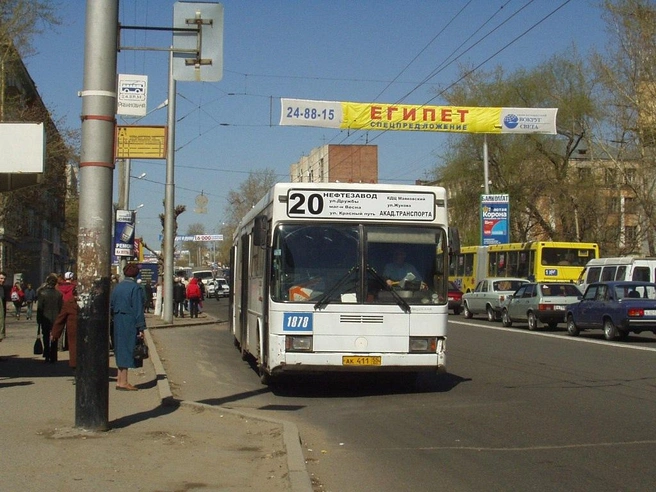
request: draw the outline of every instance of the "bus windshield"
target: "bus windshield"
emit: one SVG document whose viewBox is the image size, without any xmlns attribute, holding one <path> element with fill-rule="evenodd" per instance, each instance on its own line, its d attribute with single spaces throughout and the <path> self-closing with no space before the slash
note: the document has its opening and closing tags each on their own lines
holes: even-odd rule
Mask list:
<svg viewBox="0 0 656 492">
<path fill-rule="evenodd" d="M 311 224 L 282 224 L 275 230 L 273 241 L 271 279 L 271 295 L 273 300 L 279 302 L 309 302 L 314 304 L 315 309 L 321 309 L 329 304 L 343 303 L 396 304 L 407 310 L 407 306 L 415 304 L 442 304 L 447 302 L 444 268 L 447 262 L 446 234 L 444 228 L 426 227 L 315 223 Z"/>
</svg>

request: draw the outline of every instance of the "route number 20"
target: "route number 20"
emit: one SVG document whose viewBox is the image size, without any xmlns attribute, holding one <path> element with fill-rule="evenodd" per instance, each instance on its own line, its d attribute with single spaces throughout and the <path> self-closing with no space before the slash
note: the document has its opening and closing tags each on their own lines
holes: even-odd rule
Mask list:
<svg viewBox="0 0 656 492">
<path fill-rule="evenodd" d="M 296 192 L 297 193 L 291 193 L 289 197 L 289 204 L 288 215 L 321 215 L 324 208 L 324 201 L 322 196 L 318 193 L 314 193 L 306 195 L 305 194 Z"/>
</svg>

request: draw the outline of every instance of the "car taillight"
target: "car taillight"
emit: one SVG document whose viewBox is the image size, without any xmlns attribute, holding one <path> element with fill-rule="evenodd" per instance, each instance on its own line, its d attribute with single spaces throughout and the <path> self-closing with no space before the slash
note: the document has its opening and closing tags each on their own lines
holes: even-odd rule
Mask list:
<svg viewBox="0 0 656 492">
<path fill-rule="evenodd" d="M 631 317 L 643 317 L 644 315 L 644 309 L 638 308 L 632 308 L 628 309 L 628 316 Z"/>
<path fill-rule="evenodd" d="M 539 304 L 538 306 L 538 310 L 543 311 L 549 310 L 553 310 L 553 305 L 547 304 Z"/>
</svg>

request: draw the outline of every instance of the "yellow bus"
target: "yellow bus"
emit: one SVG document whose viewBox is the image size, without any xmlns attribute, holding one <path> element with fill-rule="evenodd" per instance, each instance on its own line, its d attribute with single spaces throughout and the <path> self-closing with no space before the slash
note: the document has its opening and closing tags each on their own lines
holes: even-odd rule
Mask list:
<svg viewBox="0 0 656 492">
<path fill-rule="evenodd" d="M 449 280 L 454 282 L 464 292 L 472 291 L 480 280 L 486 277 L 515 277 L 526 278 L 533 281 L 563 281 L 576 282 L 588 260 L 599 258 L 599 246 L 595 243 L 564 242 L 532 241 L 532 242 L 503 244 L 484 246 L 470 246 L 462 247 L 459 255 L 452 257 L 449 266 Z"/>
</svg>

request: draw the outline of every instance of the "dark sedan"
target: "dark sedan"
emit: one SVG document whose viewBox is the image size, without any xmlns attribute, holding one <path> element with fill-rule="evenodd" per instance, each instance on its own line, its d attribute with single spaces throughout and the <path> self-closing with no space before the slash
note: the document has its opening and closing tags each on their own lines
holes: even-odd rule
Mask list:
<svg viewBox="0 0 656 492">
<path fill-rule="evenodd" d="M 570 335 L 577 336 L 582 330 L 601 329 L 604 333 L 606 340 L 625 339 L 630 332 L 639 333 L 645 331 L 656 333 L 656 283 L 624 281 L 620 282 L 600 282 L 589 284 L 582 298 L 578 303 L 571 304 L 567 308 L 567 330 Z"/>
</svg>

